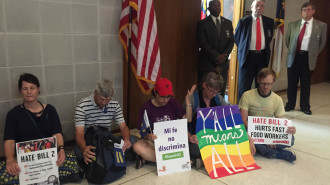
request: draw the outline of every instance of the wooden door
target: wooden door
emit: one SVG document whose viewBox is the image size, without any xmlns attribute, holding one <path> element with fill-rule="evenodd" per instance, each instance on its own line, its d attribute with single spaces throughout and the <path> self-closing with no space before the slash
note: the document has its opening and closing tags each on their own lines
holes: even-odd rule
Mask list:
<svg viewBox="0 0 330 185">
<path fill-rule="evenodd" d="M 319 83 L 325 81 L 329 81 L 330 79 L 330 72 L 329 74 L 330 69 L 330 65 L 329 60 L 330 62 L 330 56 L 329 54 L 330 50 L 330 46 L 329 42 L 327 42 L 324 49 L 322 51 L 318 56 L 317 60 L 317 64 L 315 69 L 312 75 L 311 82 L 312 84 Z M 330 1 L 326 0 L 311 0 L 311 1 L 315 6 L 316 12 L 315 10 L 314 18 L 323 22 L 327 23 L 327 37 L 329 40 L 330 36 L 330 14 L 328 13 L 328 9 L 330 6 Z"/>
<path fill-rule="evenodd" d="M 161 65 L 161 76 L 167 78 L 173 82 L 173 91 L 177 100 L 182 104 L 187 91 L 192 85 L 197 83 L 197 64 L 198 50 L 196 38 L 196 27 L 197 23 L 200 19 L 200 12 L 201 4 L 200 0 L 195 1 L 189 0 L 154 0 L 157 23 L 158 34 Z M 146 95 L 141 92 L 133 75 L 128 78 L 127 69 L 127 62 L 124 62 L 124 104 L 123 108 L 126 121 L 129 128 L 135 128 L 138 123 L 138 116 L 140 108 L 144 102 L 152 98 L 152 95 Z M 128 93 L 128 80 L 130 80 L 130 90 Z"/>
</svg>

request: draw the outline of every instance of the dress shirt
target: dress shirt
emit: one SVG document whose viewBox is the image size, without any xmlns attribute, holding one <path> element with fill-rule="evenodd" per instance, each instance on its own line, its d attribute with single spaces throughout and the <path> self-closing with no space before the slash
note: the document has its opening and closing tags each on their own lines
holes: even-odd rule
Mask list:
<svg viewBox="0 0 330 185">
<path fill-rule="evenodd" d="M 301 20 L 301 24 L 300 29 L 301 30 L 305 22 L 307 22 L 304 36 L 301 44 L 301 48 L 300 50 L 308 51 L 308 47 L 311 35 L 313 23 L 313 19 L 312 17 L 309 21 L 305 21 L 304 19 Z M 299 32 L 300 34 L 300 31 Z"/>
<path fill-rule="evenodd" d="M 252 25 L 250 45 L 250 50 L 256 50 L 256 30 L 257 32 L 256 27 L 257 26 L 256 19 L 257 17 L 254 17 L 254 15 L 252 15 Z M 261 36 L 261 50 L 264 50 L 265 48 L 265 39 L 263 25 L 262 16 L 259 17 L 260 18 L 260 22 Z"/>
</svg>

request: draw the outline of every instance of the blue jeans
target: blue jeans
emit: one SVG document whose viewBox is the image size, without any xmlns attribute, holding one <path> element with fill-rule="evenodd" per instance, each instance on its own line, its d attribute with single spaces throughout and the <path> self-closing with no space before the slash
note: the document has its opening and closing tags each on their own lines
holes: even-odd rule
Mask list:
<svg viewBox="0 0 330 185">
<path fill-rule="evenodd" d="M 256 144 L 255 143 L 256 151 L 263 156 L 267 157 L 268 158 L 272 158 L 270 157 L 275 156 L 278 151 L 292 146 L 294 145 L 294 141 L 295 139 L 293 135 L 292 138 L 291 146 L 283 145 L 276 145 L 275 144 L 276 148 L 269 148 L 267 145 L 263 144 Z"/>
</svg>

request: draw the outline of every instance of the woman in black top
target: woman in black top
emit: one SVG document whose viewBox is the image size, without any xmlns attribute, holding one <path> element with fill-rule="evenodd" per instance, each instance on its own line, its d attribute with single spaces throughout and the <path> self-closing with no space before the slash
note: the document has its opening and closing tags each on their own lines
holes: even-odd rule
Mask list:
<svg viewBox="0 0 330 185">
<path fill-rule="evenodd" d="M 21 75 L 18 82 L 18 86 L 23 98 L 23 104 L 18 105 L 8 112 L 6 119 L 4 137 L 4 151 L 6 159 L 6 168 L 9 174 L 19 176 L 20 169 L 15 158 L 15 143 L 25 141 L 51 137 L 56 137 L 58 149 L 58 156 L 57 165 L 59 166 L 65 161 L 65 153 L 63 147 L 63 139 L 60 120 L 55 108 L 49 104 L 44 104 L 37 100 L 40 92 L 40 87 L 39 80 L 32 74 L 25 73 Z"/>
</svg>

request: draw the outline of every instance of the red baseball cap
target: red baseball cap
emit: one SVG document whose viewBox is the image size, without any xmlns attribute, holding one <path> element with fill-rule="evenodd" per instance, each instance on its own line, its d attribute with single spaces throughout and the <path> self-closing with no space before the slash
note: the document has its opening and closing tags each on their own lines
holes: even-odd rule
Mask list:
<svg viewBox="0 0 330 185">
<path fill-rule="evenodd" d="M 160 96 L 165 96 L 170 95 L 174 96 L 173 91 L 171 80 L 170 82 L 169 80 L 165 78 L 161 78 L 157 80 L 155 84 L 155 89 Z"/>
</svg>

